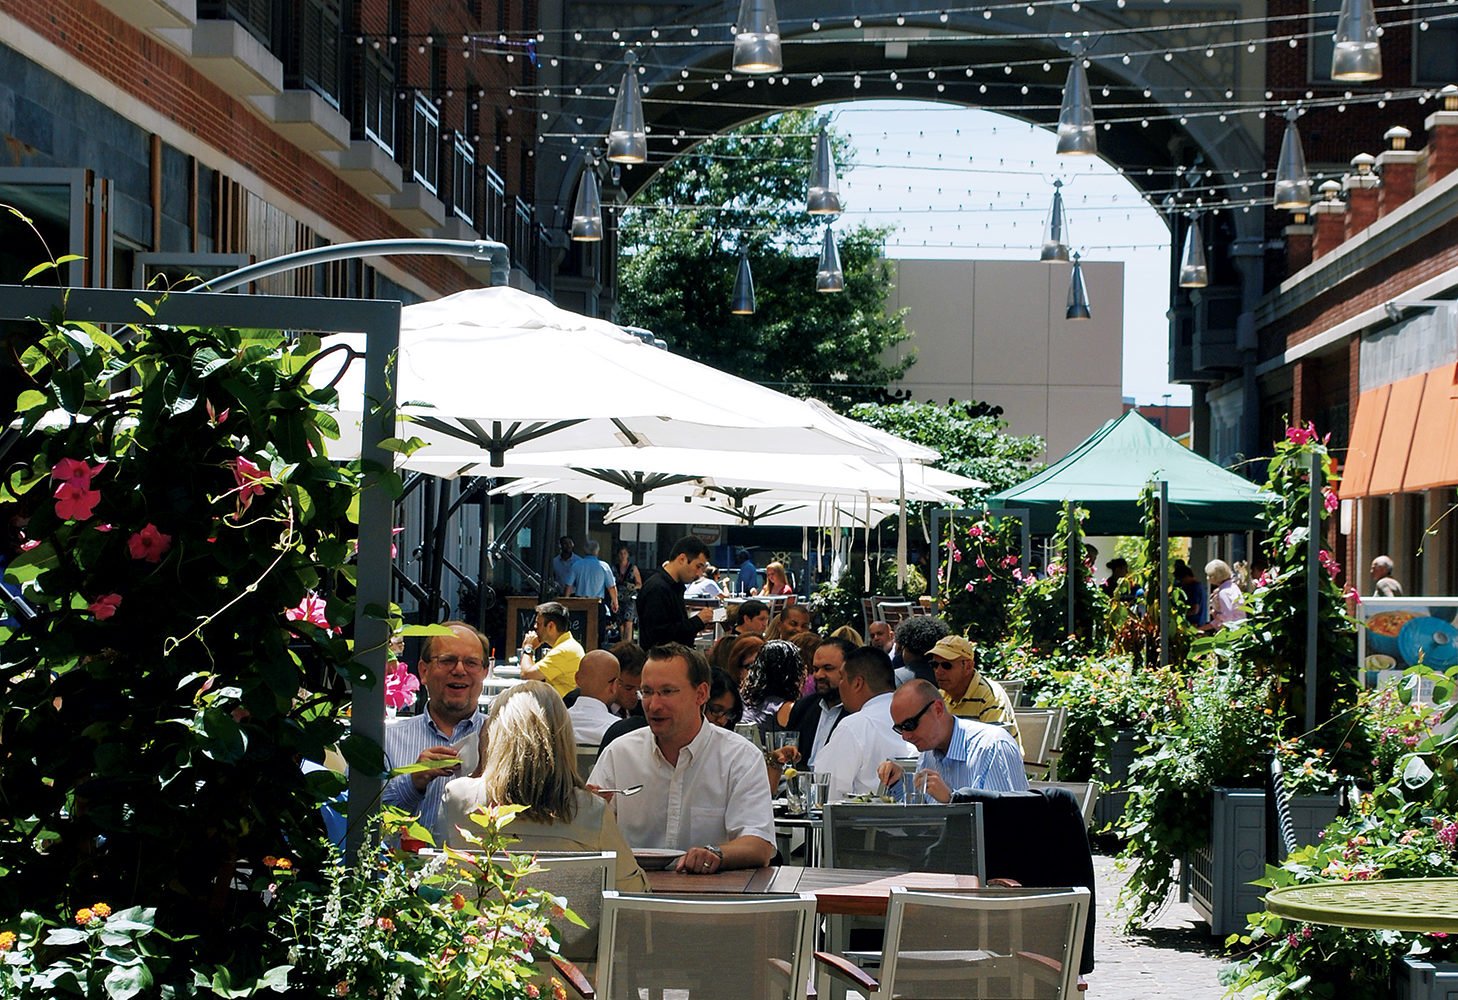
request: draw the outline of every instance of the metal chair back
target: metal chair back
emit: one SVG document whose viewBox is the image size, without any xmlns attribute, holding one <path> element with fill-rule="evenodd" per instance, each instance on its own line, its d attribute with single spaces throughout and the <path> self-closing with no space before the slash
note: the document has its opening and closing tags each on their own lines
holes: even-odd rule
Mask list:
<svg viewBox="0 0 1458 1000">
<path fill-rule="evenodd" d="M 1041 791 L 1045 789 L 1058 788 L 1066 790 L 1077 799 L 1086 825 L 1093 823 L 1095 804 L 1101 791 L 1100 785 L 1096 782 L 1049 781 L 1045 780 L 1029 780 L 1029 786 L 1031 791 Z"/>
<path fill-rule="evenodd" d="M 828 803 L 823 810 L 824 855 L 826 867 L 879 870 L 891 872 L 934 871 L 985 876 L 983 815 L 980 803 L 914 805 L 841 803 Z"/>
</svg>

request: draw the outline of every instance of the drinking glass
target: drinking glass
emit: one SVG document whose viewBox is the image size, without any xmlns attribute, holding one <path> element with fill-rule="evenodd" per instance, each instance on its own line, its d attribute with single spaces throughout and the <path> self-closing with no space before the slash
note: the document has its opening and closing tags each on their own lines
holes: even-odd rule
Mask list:
<svg viewBox="0 0 1458 1000">
<path fill-rule="evenodd" d="M 812 773 L 812 796 L 810 808 L 815 811 L 822 811 L 828 800 L 829 789 L 831 774 L 827 771 Z"/>
</svg>

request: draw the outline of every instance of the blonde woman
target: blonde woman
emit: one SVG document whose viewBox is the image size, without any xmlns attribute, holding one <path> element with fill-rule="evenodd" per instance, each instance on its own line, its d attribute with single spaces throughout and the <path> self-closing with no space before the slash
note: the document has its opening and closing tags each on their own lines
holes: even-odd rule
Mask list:
<svg viewBox="0 0 1458 1000">
<path fill-rule="evenodd" d="M 616 851 L 616 889 L 626 892 L 650 892 L 647 881 L 605 800 L 587 790 L 576 769 L 575 737 L 566 707 L 551 685 L 538 681 L 524 681 L 496 697 L 481 733 L 479 766 L 473 775 L 454 779 L 446 785 L 442 801 L 448 846 L 465 851 L 473 847 L 459 829 L 476 830 L 469 813 L 483 806 L 513 804 L 529 807 L 514 819 L 506 831 L 521 840 L 510 848 L 516 851 Z"/>
<path fill-rule="evenodd" d="M 766 585 L 757 592 L 761 596 L 784 596 L 792 594 L 793 590 L 789 585 L 784 565 L 778 561 L 772 561 L 766 567 Z"/>
</svg>

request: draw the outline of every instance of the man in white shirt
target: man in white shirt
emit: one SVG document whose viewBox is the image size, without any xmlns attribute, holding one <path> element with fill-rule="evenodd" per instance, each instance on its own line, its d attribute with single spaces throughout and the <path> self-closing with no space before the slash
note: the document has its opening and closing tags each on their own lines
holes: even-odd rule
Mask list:
<svg viewBox="0 0 1458 1000">
<path fill-rule="evenodd" d="M 917 756 L 917 750 L 902 740 L 892 726 L 891 704 L 895 687 L 895 673 L 885 652 L 874 647 L 858 648 L 846 658 L 839 690 L 846 717 L 842 719 L 816 758 L 816 771 L 831 773 L 828 801 L 840 801 L 851 795 L 873 793 L 879 787 L 878 766 L 888 758 Z"/>
<path fill-rule="evenodd" d="M 894 634 L 890 625 L 883 621 L 872 621 L 868 627 L 868 644 L 880 649 L 887 653 L 894 661 L 896 653 Z"/>
<path fill-rule="evenodd" d="M 599 744 L 603 734 L 617 719 L 610 708 L 616 701 L 620 667 L 617 658 L 610 652 L 601 649 L 588 652 L 583 657 L 575 676 L 575 680 L 579 694 L 568 712 L 571 719 L 577 744 L 592 746 Z"/>
<path fill-rule="evenodd" d="M 761 867 L 774 856 L 774 822 L 763 754 L 745 738 L 704 721 L 703 708 L 710 695 L 710 666 L 700 652 L 676 642 L 652 647 L 642 672 L 640 695 L 648 726 L 616 738 L 600 755 L 589 779 L 588 788 L 624 788 L 642 784 L 644 790 L 633 796 L 612 798 L 618 823 L 627 841 L 635 847 L 673 848 L 686 851 L 676 868 L 684 873 L 707 874 L 723 869 Z"/>
</svg>

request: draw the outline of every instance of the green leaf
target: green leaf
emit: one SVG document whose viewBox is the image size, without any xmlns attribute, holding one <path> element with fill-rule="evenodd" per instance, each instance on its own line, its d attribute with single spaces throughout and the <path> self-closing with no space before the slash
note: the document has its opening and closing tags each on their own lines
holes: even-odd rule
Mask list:
<svg viewBox="0 0 1458 1000">
<path fill-rule="evenodd" d="M 49 398 L 46 394 L 34 389 L 22 391 L 17 398 L 16 407 L 18 412 L 23 413 L 40 406 L 46 406 L 49 402 Z"/>
<path fill-rule="evenodd" d="M 340 752 L 350 767 L 368 774 L 384 776 L 386 770 L 386 762 L 383 749 L 371 740 L 357 734 L 351 733 L 340 743 Z"/>
<path fill-rule="evenodd" d="M 151 304 L 140 298 L 134 298 L 134 304 L 144 313 L 149 317 L 155 317 L 155 310 Z"/>
<path fill-rule="evenodd" d="M 75 928 L 52 928 L 42 943 L 49 946 L 66 946 L 76 944 L 86 940 L 87 934 L 82 930 Z"/>
<path fill-rule="evenodd" d="M 105 977 L 104 984 L 107 995 L 113 1000 L 129 1000 L 152 986 L 154 978 L 144 963 L 131 966 L 120 966 L 112 969 Z"/>
<path fill-rule="evenodd" d="M 406 637 L 449 636 L 453 634 L 452 630 L 444 625 L 408 625 L 400 628 L 400 634 Z"/>
<path fill-rule="evenodd" d="M 32 267 L 22 278 L 22 283 L 30 281 L 33 278 L 57 266 L 55 262 L 46 261 Z"/>
<path fill-rule="evenodd" d="M 425 762 L 416 762 L 392 768 L 389 773 L 391 777 L 413 774 L 445 767 L 453 767 L 463 762 L 458 758 L 443 758 Z"/>
<path fill-rule="evenodd" d="M 1402 766 L 1402 782 L 1406 787 L 1415 789 L 1424 787 L 1429 782 L 1433 780 L 1433 770 L 1418 754 L 1410 754 L 1407 759 L 1407 763 Z"/>
</svg>

